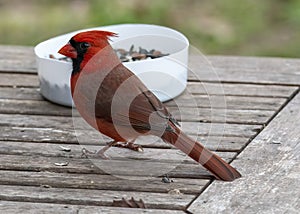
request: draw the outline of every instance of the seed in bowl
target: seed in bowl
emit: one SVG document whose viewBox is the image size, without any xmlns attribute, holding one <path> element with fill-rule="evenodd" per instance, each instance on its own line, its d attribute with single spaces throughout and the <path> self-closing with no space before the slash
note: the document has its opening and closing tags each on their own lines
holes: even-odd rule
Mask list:
<svg viewBox="0 0 300 214">
<path fill-rule="evenodd" d="M 152 49 L 149 51 L 143 48 L 139 47 L 139 49 L 138 51 L 134 50 L 134 45 L 132 45 L 129 50 L 128 52 L 127 50 L 120 48 L 115 50 L 116 53 L 122 62 L 128 62 L 142 60 L 149 59 L 153 59 L 169 55 L 170 54 L 164 54 L 160 51 L 153 49 Z"/>
<path fill-rule="evenodd" d="M 49 58 L 54 59 L 60 60 L 63 61 L 72 62 L 71 58 L 67 57 L 63 57 L 59 58 L 55 57 L 53 54 L 49 54 Z"/>
</svg>

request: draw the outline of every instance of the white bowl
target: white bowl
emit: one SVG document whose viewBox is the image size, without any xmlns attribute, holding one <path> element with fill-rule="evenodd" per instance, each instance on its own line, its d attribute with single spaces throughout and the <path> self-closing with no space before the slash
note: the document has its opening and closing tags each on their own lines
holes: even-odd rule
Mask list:
<svg viewBox="0 0 300 214">
<path fill-rule="evenodd" d="M 49 58 L 50 53 L 58 58 L 63 56 L 57 53 L 60 48 L 68 42 L 70 38 L 79 32 L 91 30 L 105 30 L 117 33 L 118 37 L 112 38 L 111 45 L 115 48 L 123 48 L 128 50 L 132 44 L 137 48 L 141 47 L 148 50 L 155 49 L 165 53 L 169 53 L 169 55 L 160 58 L 122 63 L 128 68 L 137 75 L 152 92 L 162 101 L 166 101 L 179 95 L 185 89 L 187 82 L 187 75 L 188 51 L 189 43 L 187 38 L 182 34 L 170 28 L 155 25 L 139 24 L 123 24 L 119 25 L 114 25 L 81 30 L 56 37 L 43 42 L 38 45 L 34 48 L 37 60 L 38 73 L 40 84 L 40 91 L 45 98 L 56 103 L 67 106 L 72 106 L 73 103 L 70 91 L 70 79 L 72 68 L 71 62 L 63 61 Z"/>
</svg>

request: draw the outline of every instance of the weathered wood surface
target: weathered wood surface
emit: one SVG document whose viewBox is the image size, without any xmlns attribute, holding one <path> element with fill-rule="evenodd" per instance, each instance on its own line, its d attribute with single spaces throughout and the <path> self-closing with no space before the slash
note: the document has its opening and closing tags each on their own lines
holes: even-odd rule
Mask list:
<svg viewBox="0 0 300 214">
<path fill-rule="evenodd" d="M 10 72 L 14 72 L 31 73 L 36 73 L 36 65 L 34 53 L 32 47 L 14 46 L 5 46 L 1 45 L 0 60 L 0 71 Z"/>
<path fill-rule="evenodd" d="M 0 73 L 0 84 L 1 86 L 12 87 L 37 87 L 39 86 L 38 79 L 37 75 L 33 74 L 31 75 L 27 75 L 16 73 Z"/>
<path fill-rule="evenodd" d="M 196 213 L 267 213 L 299 213 L 300 207 L 300 164 L 300 134 L 299 130 L 300 124 L 300 94 L 298 94 L 251 143 L 232 164 L 236 167 L 239 168 L 244 177 L 232 183 L 226 183 L 216 182 L 209 186 L 189 208 L 189 211 Z"/>
<path fill-rule="evenodd" d="M 24 214 L 22 213 L 31 214 L 44 213 L 67 214 L 103 214 L 101 213 L 110 214 L 138 214 L 142 213 L 149 214 L 159 214 L 163 213 L 170 214 L 183 214 L 186 212 L 177 210 L 155 209 L 148 209 L 128 208 L 112 207 L 96 206 L 76 205 L 64 204 L 44 203 L 20 202 L 16 202 L 0 200 L 0 209 L 3 213 L 10 214 L 8 213 L 17 214 Z"/>
<path fill-rule="evenodd" d="M 230 95 L 247 97 L 251 96 L 256 97 L 290 97 L 290 94 L 297 90 L 297 87 L 290 86 L 272 85 L 249 84 L 245 83 L 221 83 L 201 82 L 188 82 L 188 92 L 193 94 L 226 95 Z"/>
<path fill-rule="evenodd" d="M 206 108 L 194 109 L 182 107 L 179 111 L 177 107 L 169 107 L 169 109 L 176 120 L 186 122 L 194 122 L 217 123 L 226 123 L 246 124 L 259 125 L 267 123 L 268 119 L 276 112 L 273 110 L 264 110 L 226 109 L 216 109 Z M 0 100 L 0 112 L 7 114 L 43 115 L 58 116 L 79 116 L 77 112 L 67 108 L 53 104 L 49 102 L 41 101 L 36 101 L 4 100 Z"/>
<path fill-rule="evenodd" d="M 169 107 L 169 109 L 172 113 L 175 118 L 180 121 L 215 122 L 220 122 L 222 123 L 227 122 L 234 123 L 257 124 L 262 124 L 267 122 L 268 120 L 275 112 L 274 110 L 256 110 L 234 109 L 207 108 L 201 108 L 197 109 L 195 108 L 181 107 L 179 112 L 178 107 Z M 26 100 L 20 100 L 0 99 L 0 112 L 8 114 L 24 114 L 47 115 L 72 116 L 72 110 L 68 108 L 51 103 L 46 101 Z M 73 111 L 73 116 L 78 116 L 77 112 Z"/>
<path fill-rule="evenodd" d="M 86 130 L 90 126 L 81 125 L 80 118 L 75 117 L 75 123 L 73 123 L 74 119 L 70 117 L 60 116 L 35 115 L 13 114 L 0 114 L 0 126 L 18 127 L 39 128 L 54 128 L 59 130 L 70 129 L 74 129 L 74 125 L 77 130 Z M 180 122 L 181 126 L 183 130 L 189 134 L 195 135 L 199 135 L 228 136 L 242 136 L 247 137 L 252 136 L 259 131 L 262 126 L 258 125 L 238 124 L 230 124 L 208 123 Z"/>
<path fill-rule="evenodd" d="M 85 125 L 77 112 L 71 109 L 48 102 L 40 94 L 33 49 L 29 47 L 1 46 L 0 57 L 0 211 L 6 213 L 172 213 L 184 213 L 188 206 L 212 181 L 211 174 L 171 146 L 154 137 L 138 139 L 137 143 L 144 147 L 144 153 L 139 153 L 117 148 L 113 148 L 106 154 L 112 159 L 108 161 L 81 157 L 83 147 L 93 151 L 105 145 L 111 139 L 101 135 Z M 181 121 L 182 129 L 192 137 L 200 141 L 230 163 L 250 142 L 264 128 L 278 111 L 288 103 L 290 99 L 298 90 L 300 83 L 298 75 L 299 60 L 270 58 L 234 57 L 208 57 L 218 75 L 211 72 L 211 68 L 207 63 L 191 56 L 191 70 L 197 74 L 190 73 L 188 86 L 184 93 L 166 104 L 174 116 Z M 145 200 L 147 209 L 136 209 L 112 207 L 112 200 L 133 197 Z M 256 165 L 251 161 L 244 164 L 247 159 L 238 157 L 243 164 L 236 167 L 245 175 L 250 172 L 248 164 Z M 167 173 L 174 182 L 162 184 L 161 179 Z M 179 190 L 181 194 L 169 194 L 170 190 Z M 61 146 L 70 148 L 71 152 L 62 151 Z M 67 166 L 57 166 L 56 163 L 68 163 Z M 196 208 L 191 212 L 204 213 Z"/>
<path fill-rule="evenodd" d="M 208 108 L 188 108 L 184 107 L 178 108 L 169 107 L 168 109 L 172 112 L 172 114 L 177 120 L 182 121 L 208 122 L 227 123 L 231 123 L 254 124 L 266 124 L 269 119 L 276 111 L 264 110 L 258 110 L 230 109 Z"/>
<path fill-rule="evenodd" d="M 139 176 L 129 177 L 131 176 L 123 176 L 121 178 L 111 175 L 92 174 L 68 173 L 46 172 L 18 171 L 2 170 L 0 172 L 1 177 L 0 184 L 7 185 L 20 185 L 33 186 L 48 185 L 52 187 L 61 188 L 93 189 L 104 190 L 109 190 L 135 192 L 167 193 L 173 189 L 178 189 L 181 193 L 188 194 L 199 194 L 203 186 L 207 184 L 208 180 L 204 179 L 174 178 L 174 182 L 170 183 L 163 183 L 160 178 L 155 178 Z"/>
<path fill-rule="evenodd" d="M 103 145 L 112 140 L 94 131 L 90 132 L 79 131 L 75 132 L 70 130 L 60 130 L 48 128 L 34 128 L 12 127 L 0 127 L 0 141 L 20 141 L 40 143 L 60 143 L 65 145 L 70 144 L 78 144 L 78 140 L 82 145 L 92 144 L 93 145 Z M 191 135 L 191 137 L 196 139 L 200 141 L 207 146 L 215 150 L 228 151 L 233 151 L 240 150 L 243 146 L 248 141 L 249 137 L 243 136 L 239 137 L 213 136 L 197 136 Z M 148 137 L 147 136 L 147 140 L 142 138 L 137 140 L 137 144 L 139 144 L 147 148 L 171 148 L 169 144 L 164 143 L 156 138 Z"/>
<path fill-rule="evenodd" d="M 216 95 L 222 96 L 224 95 L 249 97 L 271 97 L 286 98 L 290 96 L 290 94 L 297 90 L 297 87 L 293 86 L 269 85 L 252 84 L 242 83 L 222 83 L 200 82 L 188 82 L 188 86 L 185 92 L 195 95 L 207 95 L 211 96 Z M 26 91 L 30 92 L 33 95 L 39 97 L 39 100 L 43 100 L 37 89 L 39 88 L 31 88 L 34 87 L 38 87 L 37 76 L 29 74 L 11 73 L 0 73 L 1 77 L 6 77 L 5 81 L 2 80 L 3 83 L 1 92 L 1 96 L 7 96 L 0 98 L 24 99 L 24 97 L 15 97 L 16 93 L 20 91 L 26 96 Z M 32 99 L 32 97 L 28 95 L 28 99 Z M 9 78 L 11 74 L 14 78 Z M 5 89 L 4 86 L 8 86 Z"/>
<path fill-rule="evenodd" d="M 139 201 L 139 198 L 143 198 L 147 208 L 154 209 L 158 208 L 175 210 L 173 209 L 184 209 L 187 203 L 195 197 L 193 195 L 181 194 L 176 195 L 174 194 L 163 193 L 135 192 L 118 191 L 102 190 L 84 189 L 60 188 L 53 188 L 55 187 L 46 188 L 43 186 L 36 187 L 28 186 L 11 186 L 1 186 L 2 191 L 0 195 L 1 200 L 24 201 L 33 201 L 42 203 L 43 202 L 47 203 L 52 202 L 58 202 L 62 204 L 92 205 L 105 206 L 113 206 L 113 200 L 119 200 L 123 197 L 129 199 L 133 197 Z M 16 197 L 15 192 L 18 196 Z"/>
<path fill-rule="evenodd" d="M 18 86 L 16 87 L 3 87 L 1 88 L 0 99 L 14 99 L 31 100 L 44 100 L 42 96 L 39 91 L 39 88 L 24 87 Z"/>
<path fill-rule="evenodd" d="M 300 60 L 296 59 L 273 58 L 255 57 L 214 56 L 205 58 L 207 59 L 200 58 L 196 55 L 190 55 L 190 68 L 189 79 L 195 81 L 231 82 L 243 83 L 266 84 L 300 85 L 300 75 L 299 70 L 300 64 Z"/>
<path fill-rule="evenodd" d="M 39 172 L 43 171 L 61 173 L 61 172 L 74 173 L 91 174 L 89 173 L 107 175 L 109 173 L 119 177 L 133 176 L 152 177 L 156 176 L 158 177 L 162 177 L 167 174 L 169 176 L 174 180 L 174 178 L 211 179 L 212 177 L 204 168 L 194 163 L 177 160 L 177 162 L 160 162 L 160 160 L 134 159 L 125 159 L 125 158 L 117 160 L 104 161 L 96 159 L 79 158 L 75 158 L 71 155 L 68 157 L 35 156 L 31 155 L 28 155 L 23 155 L 1 155 L 0 159 L 3 161 L 0 166 L 1 171 L 2 170 L 31 171 L 35 172 Z M 67 163 L 67 166 L 57 166 L 56 163 Z M 231 158 L 222 157 L 226 160 L 233 159 Z M 135 172 L 132 172 L 131 168 L 135 168 Z M 143 170 L 147 166 L 147 171 Z M 15 184 L 12 180 L 10 184 Z"/>
<path fill-rule="evenodd" d="M 65 145 L 72 144 L 78 144 L 78 140 L 81 145 L 96 145 L 103 146 L 112 139 L 99 134 L 95 131 L 91 132 L 75 131 L 77 132 L 66 130 L 60 130 L 48 128 L 34 128 L 6 127 L 7 128 L 0 127 L 1 132 L 0 137 L 0 141 L 28 142 L 41 143 L 54 143 L 52 144 L 60 143 Z M 199 136 L 193 135 L 189 135 L 193 138 L 201 142 L 209 148 L 213 150 L 220 151 L 239 151 L 248 140 L 250 138 L 246 136 L 215 136 L 212 134 L 208 135 Z M 161 149 L 171 148 L 171 145 L 164 142 L 154 137 L 149 136 L 145 142 L 145 138 L 141 138 L 137 139 L 136 143 L 143 146 L 145 148 L 163 148 Z"/>
<path fill-rule="evenodd" d="M 258 110 L 276 110 L 287 100 L 283 97 L 279 97 L 284 95 L 282 94 L 278 97 L 273 97 L 276 95 L 270 93 L 263 96 L 239 96 L 235 95 L 215 94 L 194 94 L 187 91 L 175 100 L 167 102 L 166 105 L 172 107 L 172 106 L 187 107 L 196 108 L 194 107 L 207 108 L 222 108 L 235 109 Z M 2 87 L 0 97 L 0 99 L 9 99 L 26 100 L 30 100 L 43 101 L 44 100 L 40 94 L 38 88 L 25 88 L 21 86 L 17 88 Z M 286 87 L 284 88 L 292 89 L 291 92 L 294 90 L 294 87 Z M 198 82 L 197 86 L 202 86 Z M 6 82 L 7 85 L 11 83 Z"/>
<path fill-rule="evenodd" d="M 115 147 L 117 148 L 112 148 L 106 152 L 112 159 L 124 156 L 124 158 L 132 159 L 137 160 L 141 159 L 141 160 L 150 160 L 168 162 L 178 162 L 182 161 L 189 162 L 193 163 L 193 160 L 189 161 L 189 158 L 187 161 L 185 155 L 176 149 L 170 149 L 166 150 L 165 148 L 145 148 L 143 152 L 134 152 L 124 149 Z M 61 155 L 65 153 L 59 152 L 59 146 L 56 144 L 41 144 L 41 148 L 31 148 L 30 146 L 36 147 L 40 145 L 36 143 L 27 144 L 25 142 L 24 145 L 19 147 L 20 150 L 21 148 L 24 152 L 27 151 L 27 153 L 32 152 L 31 154 L 36 154 L 38 153 L 47 155 L 60 153 Z M 64 156 L 77 158 L 81 156 L 81 151 L 83 147 L 91 151 L 98 150 L 101 146 L 87 145 L 67 145 L 74 150 L 73 152 L 64 154 L 66 155 Z M 236 152 L 223 152 L 223 151 L 218 154 L 224 157 L 222 158 L 233 158 Z M 18 148 L 17 146 L 15 147 L 14 143 L 11 143 L 13 148 Z M 48 148 L 49 146 L 49 151 L 42 151 Z M 13 150 L 10 152 L 15 152 L 19 150 Z M 52 147 L 54 151 L 50 151 Z M 106 144 L 102 143 L 102 146 Z M 55 146 L 57 150 L 54 150 Z M 4 147 L 4 149 L 8 149 Z"/>
<path fill-rule="evenodd" d="M 0 197 L 1 200 L 24 201 L 44 203 L 54 202 L 64 204 L 91 205 L 106 206 L 113 206 L 113 200 L 122 200 L 122 197 L 129 199 L 133 197 L 138 200 L 142 197 L 147 208 L 153 209 L 157 208 L 168 209 L 184 209 L 187 203 L 195 197 L 193 195 L 181 194 L 176 195 L 159 193 L 143 192 L 135 192 L 131 193 L 124 191 L 95 190 L 91 189 L 83 189 L 61 188 L 53 188 L 55 187 L 46 188 L 43 186 L 35 187 L 37 186 L 12 186 L 9 185 L 5 186 L 0 186 L 1 190 Z"/>
<path fill-rule="evenodd" d="M 176 99 L 177 100 L 167 102 L 166 105 L 172 107 L 170 106 L 186 107 L 197 108 L 195 107 L 204 108 L 224 108 L 231 109 L 254 110 L 276 110 L 287 100 L 283 98 L 259 97 L 245 97 L 229 95 L 202 95 L 184 94 Z"/>
</svg>

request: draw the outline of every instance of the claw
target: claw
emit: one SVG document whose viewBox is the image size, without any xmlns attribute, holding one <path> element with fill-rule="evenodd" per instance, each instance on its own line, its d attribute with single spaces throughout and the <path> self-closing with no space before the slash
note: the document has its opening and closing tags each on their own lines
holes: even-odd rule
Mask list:
<svg viewBox="0 0 300 214">
<path fill-rule="evenodd" d="M 81 158 L 86 157 L 84 158 L 88 158 L 90 156 L 97 158 L 100 158 L 105 160 L 109 160 L 110 158 L 104 154 L 111 146 L 119 147 L 123 148 L 127 148 L 134 151 L 140 152 L 144 152 L 143 148 L 139 145 L 136 145 L 132 142 L 117 144 L 117 141 L 112 141 L 108 143 L 107 144 L 107 145 L 98 151 L 93 151 L 93 152 L 86 149 L 87 148 L 82 148 L 82 151 Z"/>
<path fill-rule="evenodd" d="M 144 152 L 143 148 L 141 147 L 139 147 L 137 151 L 140 152 Z"/>
<path fill-rule="evenodd" d="M 116 147 L 125 148 L 135 151 L 139 152 L 143 152 L 144 151 L 142 147 L 140 145 L 136 145 L 132 142 L 129 142 L 125 144 L 123 143 L 113 145 Z"/>
</svg>

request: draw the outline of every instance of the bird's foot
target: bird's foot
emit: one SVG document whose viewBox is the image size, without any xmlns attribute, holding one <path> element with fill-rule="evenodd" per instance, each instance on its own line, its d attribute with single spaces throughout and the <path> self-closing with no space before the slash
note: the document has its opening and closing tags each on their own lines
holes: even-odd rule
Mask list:
<svg viewBox="0 0 300 214">
<path fill-rule="evenodd" d="M 125 148 L 135 151 L 139 152 L 143 152 L 144 151 L 142 147 L 142 146 L 134 144 L 133 142 L 128 142 L 126 143 L 119 143 L 112 146 L 116 147 Z"/>
</svg>

